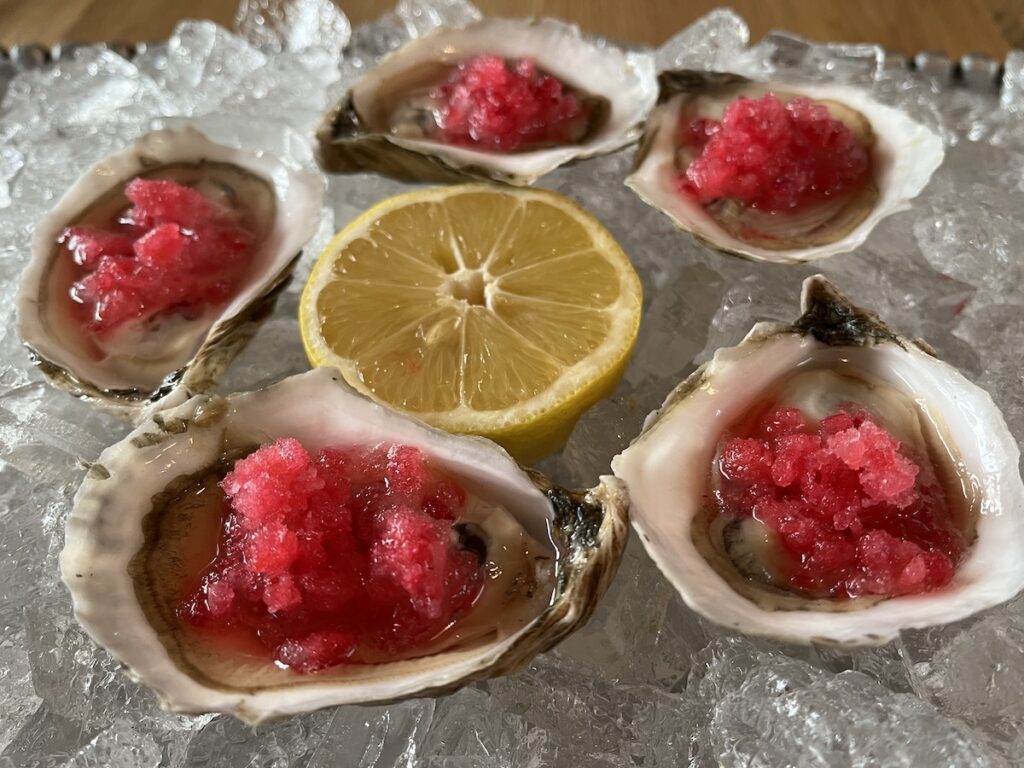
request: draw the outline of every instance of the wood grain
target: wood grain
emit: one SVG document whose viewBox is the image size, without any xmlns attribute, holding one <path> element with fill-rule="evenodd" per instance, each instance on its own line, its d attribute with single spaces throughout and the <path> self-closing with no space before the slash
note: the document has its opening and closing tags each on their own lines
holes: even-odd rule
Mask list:
<svg viewBox="0 0 1024 768">
<path fill-rule="evenodd" d="M 1011 47 L 1024 47 L 1024 4 L 1019 0 L 776 0 L 731 0 L 730 5 L 747 20 L 754 40 L 771 30 L 782 29 L 819 41 L 877 42 L 894 51 L 943 50 L 953 56 L 976 51 L 1003 58 Z M 0 45 L 36 42 L 124 40 L 133 42 L 166 38 L 182 18 L 207 18 L 229 26 L 237 1 L 229 0 L 0 0 Z M 540 15 L 560 17 L 575 22 L 593 33 L 650 44 L 658 44 L 692 21 L 722 3 L 713 0 L 477 0 L 484 13 L 513 16 Z M 391 9 L 394 0 L 337 0 L 354 23 L 361 23 Z"/>
</svg>

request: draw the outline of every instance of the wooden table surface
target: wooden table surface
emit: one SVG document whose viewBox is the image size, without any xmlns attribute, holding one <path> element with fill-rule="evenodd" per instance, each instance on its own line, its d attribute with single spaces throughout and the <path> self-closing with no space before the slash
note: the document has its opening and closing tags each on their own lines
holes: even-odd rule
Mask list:
<svg viewBox="0 0 1024 768">
<path fill-rule="evenodd" d="M 1002 59 L 1010 48 L 1024 48 L 1024 2 L 1020 0 L 733 0 L 727 3 L 748 21 L 754 41 L 769 30 L 784 29 L 816 40 L 878 42 L 893 51 L 943 50 L 952 56 L 979 51 Z M 146 41 L 166 38 L 179 19 L 204 17 L 229 26 L 238 0 L 0 0 L 0 46 L 31 42 L 50 44 L 60 41 Z M 656 45 L 696 18 L 722 3 L 715 0 L 476 0 L 479 7 L 487 14 L 512 16 L 545 15 L 572 20 L 594 33 Z M 393 0 L 337 0 L 355 25 L 393 8 Z"/>
</svg>

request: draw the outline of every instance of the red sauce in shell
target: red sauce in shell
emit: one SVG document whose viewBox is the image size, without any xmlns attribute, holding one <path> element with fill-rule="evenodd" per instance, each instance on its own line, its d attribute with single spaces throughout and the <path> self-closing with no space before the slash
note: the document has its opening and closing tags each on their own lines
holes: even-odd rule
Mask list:
<svg viewBox="0 0 1024 768">
<path fill-rule="evenodd" d="M 680 190 L 704 204 L 720 199 L 731 199 L 768 212 L 792 211 L 828 198 L 842 196 L 863 188 L 870 179 L 871 161 L 869 150 L 844 123 L 832 117 L 826 107 L 803 97 L 784 102 L 772 93 L 757 99 L 740 97 L 726 107 L 721 121 L 700 118 L 682 121 L 679 130 L 679 144 L 699 152 L 679 178 Z"/>
<path fill-rule="evenodd" d="M 197 190 L 170 180 L 135 178 L 125 186 L 124 194 L 132 204 L 108 230 L 90 226 L 71 226 L 63 232 L 61 239 L 80 271 L 69 292 L 89 332 L 103 336 L 128 323 L 165 315 L 200 316 L 208 307 L 227 303 L 235 293 L 249 266 L 254 235 L 237 220 L 236 214 L 207 199 Z"/>
<path fill-rule="evenodd" d="M 720 515 L 753 517 L 774 532 L 781 549 L 782 579 L 790 588 L 836 597 L 887 596 L 923 593 L 948 584 L 967 546 L 947 499 L 926 462 L 917 463 L 899 442 L 863 410 L 850 406 L 814 424 L 797 408 L 777 408 L 762 418 L 752 434 L 732 437 L 722 442 L 715 470 L 722 479 L 715 495 Z"/>
<path fill-rule="evenodd" d="M 496 55 L 482 55 L 461 62 L 445 82 L 434 88 L 431 94 L 436 103 L 437 138 L 446 143 L 505 153 L 520 151 L 539 146 L 572 144 L 585 132 L 591 108 L 557 78 L 539 70 L 535 61 L 525 58 L 508 61 Z"/>
<path fill-rule="evenodd" d="M 229 502 L 216 557 L 178 607 L 178 617 L 191 629 L 212 637 L 222 634 L 236 642 L 240 632 L 253 638 L 277 663 L 304 674 L 345 663 L 365 662 L 425 645 L 471 607 L 483 586 L 483 576 L 477 555 L 460 547 L 452 529 L 467 496 L 459 484 L 430 465 L 421 450 L 399 444 L 368 449 L 329 447 L 312 456 L 297 440 L 285 438 L 263 446 L 237 463 L 220 484 Z"/>
</svg>

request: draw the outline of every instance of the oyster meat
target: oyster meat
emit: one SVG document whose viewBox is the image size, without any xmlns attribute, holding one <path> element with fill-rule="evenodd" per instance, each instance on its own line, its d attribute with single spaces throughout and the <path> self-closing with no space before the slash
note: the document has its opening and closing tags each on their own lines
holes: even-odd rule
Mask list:
<svg viewBox="0 0 1024 768">
<path fill-rule="evenodd" d="M 568 162 L 616 150 L 634 141 L 657 94 L 652 55 L 626 52 L 609 45 L 598 46 L 583 39 L 576 27 L 554 20 L 486 19 L 458 29 L 444 28 L 412 41 L 385 58 L 355 83 L 342 102 L 326 115 L 317 135 L 319 162 L 326 171 L 337 173 L 374 171 L 401 179 L 446 181 L 475 177 L 523 185 Z M 435 111 L 430 89 L 441 83 L 461 63 L 484 54 L 509 60 L 530 59 L 540 72 L 555 76 L 587 105 L 590 117 L 568 142 L 505 153 L 446 143 L 433 134 Z"/>
<path fill-rule="evenodd" d="M 183 712 L 223 712 L 256 723 L 330 705 L 388 701 L 449 691 L 472 680 L 507 673 L 553 645 L 586 620 L 614 574 L 626 537 L 626 500 L 618 480 L 607 476 L 591 491 L 576 494 L 554 486 L 537 473 L 520 468 L 499 446 L 480 438 L 450 435 L 375 403 L 352 391 L 333 370 L 315 369 L 262 390 L 228 397 L 197 396 L 178 406 L 157 411 L 124 440 L 103 452 L 79 489 L 68 524 L 60 570 L 74 600 L 76 617 L 94 639 L 129 667 L 133 675 L 156 691 L 168 708 Z M 181 505 L 182 492 L 227 458 L 268 439 L 293 436 L 311 451 L 327 446 L 399 443 L 421 449 L 488 511 L 467 524 L 463 545 L 488 564 L 489 580 L 471 611 L 454 624 L 456 631 L 418 655 L 372 664 L 346 664 L 303 675 L 274 664 L 189 641 L 168 605 L 180 596 L 181 570 L 187 559 L 187 541 L 201 524 L 195 510 L 199 495 Z"/>
<path fill-rule="evenodd" d="M 1017 445 L 990 396 L 937 357 L 927 345 L 902 337 L 869 312 L 855 306 L 820 275 L 804 282 L 801 318 L 792 325 L 758 323 L 737 347 L 722 349 L 670 394 L 661 408 L 648 416 L 641 435 L 612 462 L 613 472 L 626 483 L 634 526 L 651 556 L 690 606 L 713 621 L 738 630 L 793 641 L 848 645 L 886 642 L 901 630 L 951 622 L 1010 599 L 1024 587 L 1024 493 Z M 722 440 L 768 403 L 796 407 L 818 420 L 850 402 L 868 411 L 915 456 L 923 457 L 943 489 L 966 548 L 948 584 L 915 594 L 819 595 L 789 588 L 779 581 L 773 532 L 754 518 L 724 519 L 716 511 L 716 472 Z"/>
<path fill-rule="evenodd" d="M 276 297 L 287 281 L 302 248 L 317 228 L 323 192 L 323 179 L 312 173 L 294 169 L 271 157 L 215 144 L 194 129 L 188 127 L 147 133 L 121 152 L 91 167 L 70 189 L 35 229 L 30 260 L 21 280 L 17 301 L 19 334 L 42 371 L 54 383 L 77 396 L 92 400 L 130 417 L 179 385 L 198 392 L 211 388 L 227 364 L 251 336 L 260 320 L 272 310 Z M 242 212 L 252 225 L 254 243 L 242 282 L 227 302 L 197 316 L 160 315 L 143 322 L 126 324 L 124 330 L 103 339 L 89 334 L 73 311 L 69 293 L 74 267 L 68 250 L 59 241 L 68 226 L 79 225 L 102 227 L 127 208 L 124 186 L 134 178 L 165 179 L 196 188 L 226 208 Z"/>
<path fill-rule="evenodd" d="M 665 213 L 677 226 L 717 250 L 755 260 L 777 263 L 806 262 L 850 251 L 864 242 L 880 219 L 904 209 L 924 188 L 944 157 L 942 138 L 897 109 L 879 103 L 857 87 L 841 85 L 799 85 L 776 82 L 755 82 L 734 74 L 682 70 L 661 73 L 659 103 L 649 117 L 632 172 L 625 182 L 647 203 Z M 696 152 L 682 141 L 682 128 L 698 120 L 720 120 L 726 107 L 742 97 L 756 99 L 770 93 L 785 103 L 801 97 L 826 107 L 831 118 L 844 124 L 870 155 L 868 182 L 849 194 L 826 197 L 790 211 L 767 211 L 728 198 L 702 203 L 696 196 L 682 192 L 679 184 Z"/>
</svg>

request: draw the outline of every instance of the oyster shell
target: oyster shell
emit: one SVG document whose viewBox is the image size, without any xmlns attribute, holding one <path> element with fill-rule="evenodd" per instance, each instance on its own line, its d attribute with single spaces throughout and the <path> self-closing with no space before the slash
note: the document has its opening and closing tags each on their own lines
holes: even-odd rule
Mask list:
<svg viewBox="0 0 1024 768">
<path fill-rule="evenodd" d="M 793 85 L 780 82 L 758 83 L 734 74 L 686 71 L 661 73 L 659 104 L 650 115 L 627 185 L 649 204 L 665 213 L 677 226 L 716 250 L 758 261 L 777 263 L 807 262 L 853 250 L 866 240 L 877 223 L 887 216 L 908 208 L 911 200 L 922 191 L 945 156 L 941 137 L 900 111 L 876 102 L 863 90 L 843 85 Z M 800 95 L 827 106 L 833 117 L 845 123 L 871 150 L 873 182 L 849 197 L 810 206 L 807 210 L 783 216 L 754 210 L 733 201 L 718 201 L 707 206 L 678 192 L 676 179 L 692 158 L 679 151 L 676 136 L 681 114 L 719 119 L 726 106 L 740 96 L 757 98 L 770 91 L 784 100 Z M 752 237 L 751 231 L 763 233 Z"/>
<path fill-rule="evenodd" d="M 760 322 L 737 347 L 721 349 L 670 394 L 661 408 L 648 416 L 641 434 L 612 463 L 613 472 L 627 484 L 634 526 L 652 558 L 691 608 L 718 623 L 740 631 L 794 641 L 844 645 L 885 643 L 901 630 L 951 622 L 1010 599 L 1024 587 L 1024 493 L 1017 445 L 990 396 L 937 357 L 927 345 L 902 337 L 869 312 L 856 307 L 820 275 L 804 281 L 801 317 L 792 326 Z M 970 546 L 951 583 L 933 592 L 892 598 L 810 599 L 775 588 L 757 567 L 750 536 L 735 552 L 733 537 L 708 523 L 711 469 L 721 437 L 755 405 L 782 392 L 801 401 L 787 403 L 825 415 L 850 398 L 876 410 L 897 438 L 925 452 L 964 501 L 960 523 Z"/>
<path fill-rule="evenodd" d="M 131 417 L 179 385 L 195 392 L 212 388 L 223 369 L 251 337 L 260 321 L 272 310 L 277 296 L 288 280 L 302 248 L 317 228 L 324 187 L 320 175 L 291 168 L 272 157 L 218 145 L 191 127 L 154 131 L 139 138 L 124 150 L 94 165 L 74 184 L 35 229 L 30 260 L 22 276 L 17 299 L 19 333 L 37 365 L 53 383 L 79 397 L 88 399 Z M 223 191 L 226 196 L 263 214 L 266 227 L 257 233 L 260 244 L 254 254 L 254 266 L 238 293 L 216 316 L 167 322 L 100 350 L 90 350 L 91 342 L 63 310 L 66 293 L 61 293 L 61 268 L 67 254 L 57 241 L 65 227 L 119 202 L 122 185 L 140 174 L 149 177 L 199 178 Z"/>
<path fill-rule="evenodd" d="M 525 185 L 564 163 L 617 150 L 638 138 L 642 121 L 655 102 L 657 89 L 652 55 L 644 53 L 627 53 L 609 45 L 599 47 L 583 39 L 576 27 L 554 20 L 485 19 L 462 28 L 442 28 L 412 41 L 385 58 L 355 83 L 342 102 L 325 116 L 317 135 L 319 163 L 328 172 L 343 173 L 370 170 L 404 180 L 447 181 L 472 177 Z M 579 143 L 504 154 L 445 144 L 425 136 L 417 116 L 430 110 L 423 103 L 423 90 L 443 79 L 447 72 L 464 59 L 489 53 L 507 58 L 532 57 L 540 68 L 603 104 L 602 114 Z"/>
<path fill-rule="evenodd" d="M 475 679 L 507 673 L 553 645 L 587 619 L 615 572 L 626 537 L 626 499 L 618 480 L 606 476 L 591 492 L 573 493 L 552 485 L 537 473 L 520 468 L 499 446 L 480 438 L 450 435 L 355 394 L 332 369 L 315 369 L 262 390 L 228 397 L 196 396 L 181 405 L 155 413 L 126 438 L 103 452 L 78 491 L 67 525 L 60 572 L 73 597 L 76 617 L 92 637 L 131 669 L 132 675 L 156 691 L 167 708 L 183 712 L 225 712 L 254 724 L 329 705 L 388 701 L 447 692 Z M 243 659 L 209 660 L 176 639 L 175 623 L 154 610 L 155 590 L 140 559 L 151 544 L 168 488 L 209 468 L 233 448 L 284 436 L 295 437 L 312 450 L 329 444 L 376 444 L 385 440 L 418 446 L 480 499 L 503 507 L 535 541 L 549 542 L 555 563 L 546 600 L 532 603 L 535 613 L 517 614 L 505 604 L 500 612 L 506 622 L 472 643 L 444 648 L 429 656 L 374 665 L 351 665 L 300 676 L 261 660 L 257 666 Z"/>
</svg>

